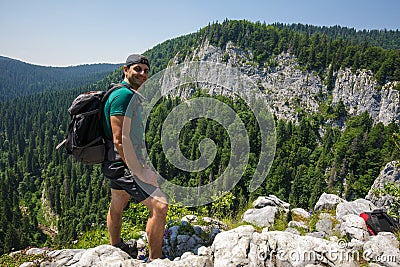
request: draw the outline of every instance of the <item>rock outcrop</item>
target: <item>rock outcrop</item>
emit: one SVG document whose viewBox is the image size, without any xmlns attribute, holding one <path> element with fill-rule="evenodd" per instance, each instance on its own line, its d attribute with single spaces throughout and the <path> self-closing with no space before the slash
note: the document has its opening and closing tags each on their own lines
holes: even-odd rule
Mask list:
<svg viewBox="0 0 400 267">
<path fill-rule="evenodd" d="M 375 205 L 379 208 L 388 209 L 392 203 L 399 200 L 389 195 L 380 193 L 379 190 L 383 190 L 385 186 L 390 183 L 400 185 L 400 162 L 396 161 L 393 161 L 386 164 L 386 165 L 378 177 L 374 182 L 371 188 L 365 198 L 371 201 Z"/>
<path fill-rule="evenodd" d="M 338 204 L 344 202 L 344 199 L 343 199 L 336 195 L 332 194 L 323 193 L 315 205 L 314 210 L 317 211 L 328 210 L 335 209 Z"/>
<path fill-rule="evenodd" d="M 263 227 L 268 227 L 274 224 L 275 219 L 278 215 L 282 215 L 287 217 L 289 212 L 290 204 L 283 201 L 273 195 L 266 197 L 260 197 L 254 201 L 253 206 L 254 208 L 246 211 L 243 217 L 243 221 L 257 225 Z"/>
<path fill-rule="evenodd" d="M 41 262 L 24 263 L 21 267 L 36 266 L 46 267 L 71 266 L 136 266 L 140 267 L 163 266 L 194 266 L 209 267 L 252 266 L 256 267 L 275 266 L 360 266 L 360 263 L 369 263 L 373 266 L 400 266 L 400 255 L 399 242 L 394 234 L 389 232 L 382 232 L 375 236 L 369 235 L 364 221 L 358 213 L 375 207 L 369 200 L 361 199 L 349 202 L 329 194 L 323 194 L 318 201 L 319 211 L 311 214 L 302 209 L 297 208 L 290 210 L 290 205 L 274 196 L 259 197 L 253 204 L 256 210 L 261 210 L 267 208 L 273 208 L 278 211 L 268 218 L 269 226 L 257 231 L 254 226 L 263 227 L 264 222 L 252 221 L 254 225 L 245 225 L 229 230 L 225 224 L 217 220 L 209 218 L 198 218 L 194 216 L 185 216 L 180 223 L 167 229 L 164 239 L 163 252 L 167 259 L 158 259 L 150 263 L 131 258 L 124 252 L 110 245 L 102 245 L 89 249 L 76 249 L 52 250 L 32 248 L 26 254 L 42 254 L 46 256 Z M 291 218 L 286 231 L 276 231 L 272 222 L 279 213 L 281 220 Z M 281 216 L 291 214 L 290 216 Z"/>
<path fill-rule="evenodd" d="M 349 69 L 348 69 L 338 71 L 335 85 L 332 93 L 333 99 L 333 104 L 342 101 L 347 108 L 350 115 L 358 115 L 366 111 L 371 115 L 375 122 L 381 122 L 386 125 L 393 120 L 399 122 L 400 114 L 400 109 L 399 105 L 400 101 L 400 91 L 392 89 L 395 83 L 389 83 L 381 88 L 374 78 L 372 72 L 364 70 L 359 70 L 354 73 Z"/>
<path fill-rule="evenodd" d="M 367 111 L 376 123 L 381 122 L 386 125 L 393 121 L 400 124 L 400 91 L 395 89 L 399 82 L 391 82 L 381 86 L 377 83 L 371 71 L 363 70 L 340 69 L 338 72 L 334 73 L 335 81 L 333 88 L 329 91 L 321 78 L 316 73 L 304 70 L 298 62 L 297 58 L 289 53 L 283 53 L 270 60 L 269 65 L 261 66 L 254 64 L 252 52 L 243 50 L 235 46 L 232 42 L 228 42 L 224 49 L 210 45 L 207 40 L 189 56 L 185 57 L 185 62 L 194 61 L 206 61 L 224 64 L 239 68 L 241 72 L 249 77 L 263 92 L 266 96 L 266 100 L 272 112 L 279 118 L 298 122 L 298 108 L 308 113 L 314 113 L 319 112 L 321 104 L 326 104 L 328 99 L 332 99 L 331 103 L 334 107 L 341 101 L 345 106 L 348 115 L 353 116 Z M 343 121 L 326 122 L 341 127 L 343 126 Z M 180 62 L 176 59 L 174 63 Z"/>
</svg>

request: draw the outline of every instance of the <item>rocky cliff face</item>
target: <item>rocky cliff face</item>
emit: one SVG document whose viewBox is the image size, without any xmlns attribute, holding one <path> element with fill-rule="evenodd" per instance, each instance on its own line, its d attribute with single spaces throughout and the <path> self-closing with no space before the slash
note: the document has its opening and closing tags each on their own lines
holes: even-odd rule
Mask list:
<svg viewBox="0 0 400 267">
<path fill-rule="evenodd" d="M 254 83 L 264 92 L 272 112 L 279 118 L 297 121 L 299 108 L 309 113 L 317 113 L 322 102 L 335 106 L 339 101 L 343 102 L 349 115 L 358 115 L 365 111 L 371 115 L 375 123 L 381 122 L 386 125 L 393 121 L 400 124 L 400 91 L 393 89 L 399 82 L 387 83 L 383 87 L 379 86 L 370 71 L 360 70 L 353 72 L 349 69 L 340 70 L 333 74 L 336 78 L 334 87 L 330 93 L 320 77 L 314 73 L 303 69 L 293 55 L 286 53 L 279 55 L 263 67 L 254 65 L 252 51 L 244 51 L 236 47 L 232 43 L 228 43 L 224 49 L 212 46 L 206 41 L 202 46 L 196 49 L 191 56 L 186 57 L 185 61 L 208 61 L 230 65 L 239 68 L 241 72 L 249 76 Z"/>
<path fill-rule="evenodd" d="M 374 79 L 370 71 L 359 70 L 354 73 L 349 69 L 345 70 L 340 70 L 337 75 L 335 86 L 332 93 L 333 100 L 333 104 L 337 103 L 341 100 L 346 105 L 349 115 L 358 115 L 365 111 L 366 111 L 371 115 L 375 122 L 381 122 L 386 125 L 393 121 L 399 123 L 400 115 L 399 102 L 400 104 L 400 92 L 392 88 L 398 83 L 389 83 L 381 88 Z"/>
</svg>

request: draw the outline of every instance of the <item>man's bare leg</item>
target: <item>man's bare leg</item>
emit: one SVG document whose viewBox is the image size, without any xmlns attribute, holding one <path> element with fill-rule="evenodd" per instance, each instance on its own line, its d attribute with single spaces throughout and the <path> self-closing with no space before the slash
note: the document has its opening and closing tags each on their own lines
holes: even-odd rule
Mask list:
<svg viewBox="0 0 400 267">
<path fill-rule="evenodd" d="M 142 202 L 149 210 L 150 212 L 149 218 L 146 227 L 146 231 L 149 244 L 149 257 L 150 261 L 162 257 L 162 245 L 165 227 L 168 205 L 165 197 L 158 188 L 156 192 Z"/>
<path fill-rule="evenodd" d="M 127 204 L 129 200 L 130 196 L 128 193 L 123 190 L 119 190 L 111 189 L 111 202 L 107 216 L 107 225 L 110 237 L 110 241 L 111 245 L 115 245 L 121 241 L 122 214 L 123 210 Z"/>
</svg>

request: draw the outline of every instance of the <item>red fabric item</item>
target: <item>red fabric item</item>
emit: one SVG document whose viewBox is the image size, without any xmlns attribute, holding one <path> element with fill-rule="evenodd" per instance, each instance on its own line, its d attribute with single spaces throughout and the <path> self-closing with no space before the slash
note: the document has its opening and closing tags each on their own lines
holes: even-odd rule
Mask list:
<svg viewBox="0 0 400 267">
<path fill-rule="evenodd" d="M 368 218 L 369 220 L 369 215 L 365 213 L 361 213 L 360 216 L 361 217 L 363 218 L 366 224 L 366 226 L 368 230 L 371 235 L 376 235 L 376 234 L 372 229 L 367 223 Z"/>
</svg>

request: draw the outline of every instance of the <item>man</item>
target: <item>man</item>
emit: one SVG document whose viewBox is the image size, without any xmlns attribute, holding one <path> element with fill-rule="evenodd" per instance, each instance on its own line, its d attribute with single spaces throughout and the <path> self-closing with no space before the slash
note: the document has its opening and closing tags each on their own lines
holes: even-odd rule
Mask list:
<svg viewBox="0 0 400 267">
<path fill-rule="evenodd" d="M 117 89 L 110 94 L 104 106 L 104 130 L 107 138 L 111 140 L 108 144 L 107 160 L 103 164 L 103 174 L 110 179 L 111 195 L 111 202 L 107 217 L 107 223 L 111 245 L 118 247 L 135 257 L 135 252 L 129 244 L 123 242 L 121 238 L 122 213 L 131 196 L 137 202 L 141 202 L 149 209 L 150 213 L 146 227 L 146 231 L 149 244 L 149 261 L 162 257 L 162 245 L 166 216 L 168 207 L 166 199 L 158 187 L 157 174 L 144 163 L 140 148 L 144 142 L 144 130 L 142 118 L 141 96 L 138 92 L 141 85 L 148 79 L 150 66 L 147 58 L 141 55 L 133 54 L 128 57 L 123 68 L 123 83 L 125 87 Z M 139 105 L 129 105 L 131 100 Z M 129 112 L 128 107 L 134 109 Z"/>
</svg>

